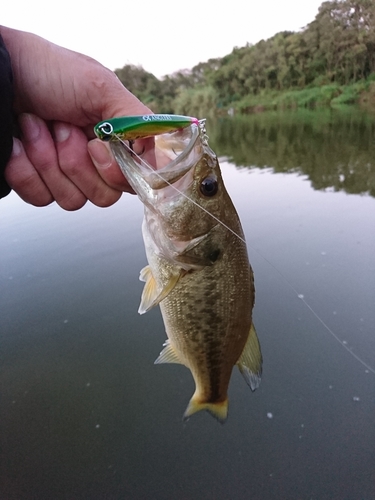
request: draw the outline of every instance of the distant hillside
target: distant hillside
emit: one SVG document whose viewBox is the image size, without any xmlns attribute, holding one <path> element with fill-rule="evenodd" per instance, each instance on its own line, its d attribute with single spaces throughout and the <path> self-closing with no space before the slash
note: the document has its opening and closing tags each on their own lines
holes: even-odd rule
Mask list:
<svg viewBox="0 0 375 500">
<path fill-rule="evenodd" d="M 160 80 L 142 68 L 128 65 L 115 71 L 123 84 L 154 110 L 160 112 L 175 112 L 202 115 L 210 111 L 231 108 L 244 111 L 264 106 L 268 107 L 301 105 L 308 106 L 318 104 L 356 102 L 361 94 L 368 103 L 375 99 L 375 13 L 374 0 L 335 0 L 322 3 L 315 19 L 300 32 L 281 32 L 266 40 L 262 40 L 256 44 L 234 49 L 229 55 L 198 64 L 190 70 L 179 71 Z"/>
</svg>

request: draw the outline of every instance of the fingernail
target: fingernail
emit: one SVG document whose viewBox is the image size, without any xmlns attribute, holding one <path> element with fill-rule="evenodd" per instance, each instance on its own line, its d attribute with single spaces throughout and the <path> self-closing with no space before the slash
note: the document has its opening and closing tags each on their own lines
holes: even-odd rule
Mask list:
<svg viewBox="0 0 375 500">
<path fill-rule="evenodd" d="M 18 156 L 21 154 L 22 150 L 22 145 L 20 140 L 14 137 L 13 138 L 13 146 L 12 155 L 14 156 Z"/>
<path fill-rule="evenodd" d="M 61 122 L 59 122 L 54 125 L 54 131 L 55 137 L 57 142 L 62 142 L 66 141 L 69 137 L 71 133 L 71 128 L 68 124 Z"/>
<path fill-rule="evenodd" d="M 24 137 L 27 142 L 32 142 L 38 139 L 41 130 L 38 118 L 30 114 L 24 114 L 20 116 L 20 120 L 22 132 Z"/>
<path fill-rule="evenodd" d="M 112 162 L 112 158 L 106 146 L 99 139 L 95 139 L 88 143 L 88 149 L 91 157 L 95 165 L 99 168 L 105 168 L 110 166 Z"/>
</svg>

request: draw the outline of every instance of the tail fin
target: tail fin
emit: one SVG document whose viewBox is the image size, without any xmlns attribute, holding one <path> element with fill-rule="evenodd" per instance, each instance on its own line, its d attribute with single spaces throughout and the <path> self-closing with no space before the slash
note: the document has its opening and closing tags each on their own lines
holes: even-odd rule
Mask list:
<svg viewBox="0 0 375 500">
<path fill-rule="evenodd" d="M 215 418 L 220 422 L 223 423 L 226 421 L 228 412 L 228 398 L 223 401 L 210 403 L 208 402 L 200 402 L 193 396 L 190 401 L 183 416 L 184 421 L 188 419 L 192 415 L 202 410 L 206 410 Z"/>
</svg>

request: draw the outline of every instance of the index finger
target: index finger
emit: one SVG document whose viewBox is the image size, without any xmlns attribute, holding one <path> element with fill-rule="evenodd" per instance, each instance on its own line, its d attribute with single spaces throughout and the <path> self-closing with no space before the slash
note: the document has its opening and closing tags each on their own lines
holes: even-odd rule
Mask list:
<svg viewBox="0 0 375 500">
<path fill-rule="evenodd" d="M 115 189 L 118 190 L 135 194 L 125 177 L 122 173 L 110 150 L 109 145 L 98 139 L 94 139 L 88 142 L 88 151 L 91 157 L 92 161 L 100 176 L 106 184 Z"/>
</svg>

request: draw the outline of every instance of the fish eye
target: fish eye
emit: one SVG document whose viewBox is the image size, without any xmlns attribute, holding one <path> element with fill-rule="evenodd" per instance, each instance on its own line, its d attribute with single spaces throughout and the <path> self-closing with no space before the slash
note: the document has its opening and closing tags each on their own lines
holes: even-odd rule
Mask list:
<svg viewBox="0 0 375 500">
<path fill-rule="evenodd" d="M 201 193 L 205 196 L 210 197 L 214 196 L 217 193 L 218 189 L 218 183 L 216 178 L 214 177 L 207 177 L 201 182 L 200 189 Z"/>
</svg>

